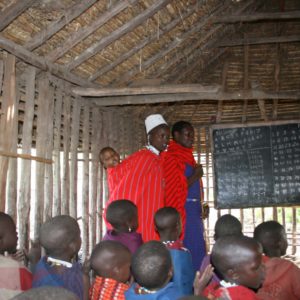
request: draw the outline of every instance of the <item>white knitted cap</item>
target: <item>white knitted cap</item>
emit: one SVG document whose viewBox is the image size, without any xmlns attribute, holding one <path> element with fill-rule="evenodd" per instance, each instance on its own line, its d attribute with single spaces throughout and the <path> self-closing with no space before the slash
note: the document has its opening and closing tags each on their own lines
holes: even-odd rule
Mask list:
<svg viewBox="0 0 300 300">
<path fill-rule="evenodd" d="M 150 115 L 145 119 L 145 123 L 146 129 L 147 134 L 153 129 L 158 126 L 163 124 L 168 125 L 166 121 L 164 119 L 162 115 L 158 114 L 153 114 L 151 115 Z"/>
</svg>

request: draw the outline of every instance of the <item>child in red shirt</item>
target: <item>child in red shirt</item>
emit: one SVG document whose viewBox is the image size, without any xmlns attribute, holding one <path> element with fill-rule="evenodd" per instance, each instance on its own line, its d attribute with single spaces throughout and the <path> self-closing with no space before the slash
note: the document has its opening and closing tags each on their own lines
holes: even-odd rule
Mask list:
<svg viewBox="0 0 300 300">
<path fill-rule="evenodd" d="M 262 263 L 262 249 L 258 242 L 251 238 L 244 236 L 229 236 L 217 240 L 212 250 L 211 259 L 213 265 L 215 269 L 223 278 L 219 284 L 211 284 L 204 290 L 203 295 L 210 297 L 220 297 L 227 295 L 233 300 L 257 300 L 258 298 L 256 294 L 252 289 L 258 289 L 264 280 L 264 267 Z"/>
<path fill-rule="evenodd" d="M 258 291 L 258 295 L 259 299 L 268 300 L 283 300 L 287 299 L 292 300 L 300 299 L 300 287 L 299 283 L 300 275 L 300 269 L 293 263 L 281 257 L 286 254 L 287 244 L 286 232 L 282 225 L 275 221 L 268 221 L 262 223 L 255 228 L 254 234 L 254 238 L 262 244 L 264 255 L 264 261 L 266 269 L 266 277 L 262 286 Z"/>
</svg>

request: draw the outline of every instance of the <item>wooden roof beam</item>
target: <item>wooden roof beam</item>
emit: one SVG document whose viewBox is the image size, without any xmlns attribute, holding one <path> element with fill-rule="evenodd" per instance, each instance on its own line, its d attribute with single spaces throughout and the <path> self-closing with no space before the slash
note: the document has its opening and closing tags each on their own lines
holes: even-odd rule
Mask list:
<svg viewBox="0 0 300 300">
<path fill-rule="evenodd" d="M 161 94 L 180 93 L 203 92 L 217 92 L 220 88 L 217 86 L 203 86 L 199 84 L 185 84 L 181 85 L 165 85 L 151 86 L 137 87 L 115 88 L 89 88 L 77 87 L 72 89 L 72 92 L 76 95 L 93 97 L 114 96 L 134 95 L 151 94 Z"/>
<path fill-rule="evenodd" d="M 271 20 L 290 20 L 299 19 L 300 17 L 300 11 L 291 11 L 287 12 L 259 13 L 240 15 L 224 16 L 216 18 L 213 23 L 227 23 L 248 22 L 266 21 Z"/>
<path fill-rule="evenodd" d="M 140 14 L 123 25 L 110 34 L 102 38 L 99 42 L 92 45 L 70 62 L 67 66 L 68 69 L 71 70 L 75 68 L 106 47 L 124 35 L 134 30 L 137 26 L 141 25 L 144 21 L 151 17 L 169 3 L 172 1 L 170 0 L 156 0 L 154 4 Z"/>
<path fill-rule="evenodd" d="M 154 41 L 158 38 L 158 35 L 160 37 L 171 30 L 186 18 L 188 17 L 196 11 L 199 7 L 198 3 L 193 6 L 188 8 L 180 15 L 169 23 L 163 28 L 159 28 L 159 31 L 146 38 L 137 45 L 127 52 L 122 55 L 112 62 L 107 64 L 107 65 L 99 69 L 97 72 L 90 76 L 89 80 L 92 81 L 96 80 L 99 77 L 105 74 L 110 71 L 123 62 L 128 59 L 150 43 Z"/>
<path fill-rule="evenodd" d="M 9 6 L 0 12 L 0 31 L 1 31 L 5 28 L 14 20 L 21 14 L 31 6 L 36 0 L 21 0 L 23 1 L 17 0 L 13 0 Z"/>
<path fill-rule="evenodd" d="M 240 101 L 246 99 L 250 100 L 279 99 L 287 99 L 300 100 L 300 90 L 296 92 L 265 92 L 260 90 L 254 89 L 250 89 L 252 90 L 237 92 L 231 92 L 233 93 L 218 91 L 220 92 L 209 92 L 177 94 L 148 95 L 137 95 L 110 97 L 95 98 L 91 98 L 85 97 L 86 101 L 92 102 L 97 105 L 102 106 L 128 105 L 132 105 L 156 103 L 175 102 L 184 101 L 207 100 L 214 100 L 218 101 L 222 100 L 238 100 Z"/>
<path fill-rule="evenodd" d="M 124 0 L 122 1 L 117 1 L 117 3 L 104 13 L 92 23 L 88 26 L 81 28 L 69 37 L 61 46 L 56 48 L 52 51 L 46 55 L 46 58 L 51 61 L 55 61 L 61 57 L 66 53 L 73 47 L 90 35 L 107 22 L 129 6 L 135 4 L 138 0 Z M 86 1 L 81 1 L 84 2 Z"/>
<path fill-rule="evenodd" d="M 24 46 L 25 48 L 29 50 L 33 50 L 40 46 L 41 45 L 65 26 L 84 12 L 96 2 L 98 1 L 96 0 L 87 0 L 79 2 L 70 8 L 69 8 L 63 13 L 61 17 L 53 22 L 50 23 L 47 27 L 36 34 L 34 35 L 32 39 L 27 42 Z"/>
<path fill-rule="evenodd" d="M 300 35 L 291 35 L 289 36 L 285 36 L 265 37 L 254 38 L 240 39 L 233 39 L 231 40 L 227 39 L 222 41 L 218 43 L 217 47 L 231 47 L 245 45 L 265 44 L 278 43 L 279 43 L 300 42 Z"/>
<path fill-rule="evenodd" d="M 63 66 L 52 63 L 45 59 L 34 54 L 23 47 L 7 39 L 0 35 L 0 47 L 10 53 L 14 55 L 25 62 L 34 66 L 42 70 L 49 72 L 55 76 L 65 80 L 71 83 L 82 86 L 98 86 L 91 83 L 84 79 L 80 78 L 80 77 L 65 70 Z"/>
</svg>

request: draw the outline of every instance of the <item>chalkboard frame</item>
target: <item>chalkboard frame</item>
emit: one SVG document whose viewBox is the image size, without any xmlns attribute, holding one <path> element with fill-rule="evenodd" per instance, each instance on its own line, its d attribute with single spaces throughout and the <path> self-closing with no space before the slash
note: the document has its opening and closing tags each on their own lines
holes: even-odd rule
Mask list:
<svg viewBox="0 0 300 300">
<path fill-rule="evenodd" d="M 210 130 L 211 152 L 212 162 L 213 182 L 214 186 L 213 188 L 214 204 L 215 208 L 220 209 L 232 209 L 264 207 L 294 207 L 299 205 L 284 203 L 278 203 L 270 204 L 270 203 L 266 206 L 251 206 L 253 205 L 245 206 L 239 206 L 221 207 L 218 203 L 216 186 L 217 186 L 216 180 L 215 165 L 214 158 L 215 160 L 214 148 L 213 131 L 217 129 L 238 128 L 247 128 L 263 126 L 271 126 L 291 124 L 300 124 L 300 119 L 294 119 L 292 120 L 286 120 L 266 121 L 248 122 L 242 123 L 238 123 L 224 124 L 226 123 L 219 124 L 215 124 L 210 126 Z"/>
</svg>

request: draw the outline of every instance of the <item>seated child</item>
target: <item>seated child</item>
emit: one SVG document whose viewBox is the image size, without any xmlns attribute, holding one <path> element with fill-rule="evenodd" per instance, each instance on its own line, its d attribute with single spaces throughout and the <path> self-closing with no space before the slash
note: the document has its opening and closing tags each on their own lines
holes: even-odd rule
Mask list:
<svg viewBox="0 0 300 300">
<path fill-rule="evenodd" d="M 257 293 L 259 298 L 268 300 L 269 299 L 283 300 L 288 299 L 293 300 L 300 299 L 300 269 L 292 262 L 280 257 L 286 254 L 287 244 L 286 232 L 282 225 L 275 221 L 268 221 L 262 223 L 255 228 L 254 237 L 262 245 L 264 254 L 265 254 L 264 261 L 266 269 L 266 275 L 264 283 Z"/>
<path fill-rule="evenodd" d="M 129 288 L 128 282 L 130 277 L 131 254 L 127 247 L 116 241 L 102 241 L 96 245 L 92 252 L 91 259 L 91 267 L 96 276 L 94 281 L 90 289 L 90 300 L 97 300 L 104 299 L 107 300 L 111 299 L 114 300 L 125 300 L 124 292 Z"/>
<path fill-rule="evenodd" d="M 40 242 L 46 253 L 46 256 L 42 257 L 35 269 L 33 280 L 33 287 L 50 286 L 58 286 L 63 287 L 76 294 L 79 299 L 88 299 L 89 279 L 88 274 L 85 274 L 81 265 L 77 262 L 72 263 L 72 261 L 78 253 L 81 245 L 80 229 L 76 220 L 68 215 L 61 215 L 53 218 L 41 225 L 40 232 Z"/>
<path fill-rule="evenodd" d="M 140 247 L 133 256 L 131 268 L 135 281 L 129 289 L 125 293 L 125 298 L 129 300 L 142 300 L 155 299 L 174 300 L 179 298 L 183 295 L 176 285 L 172 282 L 170 282 L 172 275 L 172 262 L 170 254 L 167 248 L 161 242 L 155 241 L 149 241 Z"/>
<path fill-rule="evenodd" d="M 23 265 L 18 261 L 12 258 L 11 254 L 12 255 L 16 252 L 17 242 L 17 236 L 16 227 L 13 219 L 7 214 L 3 212 L 0 212 L 0 277 L 0 299 L 10 299 L 14 296 L 26 290 L 31 288 L 32 282 L 32 275 L 30 271 Z"/>
<path fill-rule="evenodd" d="M 193 290 L 194 273 L 191 254 L 188 249 L 184 248 L 182 240 L 178 239 L 181 233 L 182 226 L 181 225 L 181 220 L 179 212 L 173 207 L 165 207 L 160 209 L 156 212 L 154 217 L 155 227 L 160 237 L 160 241 L 169 249 L 172 259 L 173 269 L 173 276 L 171 281 L 177 285 L 181 292 L 185 295 L 193 295 Z"/>
<path fill-rule="evenodd" d="M 226 215 L 223 215 L 216 221 L 214 231 L 214 238 L 215 242 L 218 238 L 229 236 L 238 235 L 236 236 L 241 236 L 243 235 L 242 230 L 242 225 L 240 221 L 234 216 L 229 214 L 224 214 Z M 209 254 L 204 257 L 204 258 L 201 265 L 200 270 L 199 270 L 201 274 L 203 274 L 208 265 L 211 264 L 211 255 Z M 208 283 L 219 283 L 221 280 L 216 272 L 213 272 L 213 275 L 210 282 Z"/>
<path fill-rule="evenodd" d="M 22 293 L 11 299 L 14 300 L 42 300 L 40 299 L 49 300 L 79 300 L 79 298 L 73 293 L 64 288 L 60 287 L 46 286 L 45 286 L 37 288 L 33 288 Z"/>
<path fill-rule="evenodd" d="M 138 213 L 136 205 L 132 202 L 128 200 L 117 200 L 109 204 L 106 213 L 106 221 L 111 225 L 113 229 L 108 229 L 105 235 L 102 240 L 111 240 L 118 241 L 124 245 L 134 254 L 135 252 L 143 243 L 141 234 L 136 232 L 138 225 Z"/>
<path fill-rule="evenodd" d="M 262 250 L 260 244 L 253 239 L 245 236 L 226 236 L 228 237 L 219 238 L 213 247 L 211 257 L 212 263 L 216 270 L 222 275 L 223 279 L 220 284 L 212 283 L 204 290 L 204 296 L 213 297 L 221 297 L 226 291 L 232 300 L 240 299 L 243 300 L 258 299 L 257 295 L 250 289 L 258 289 L 264 280 L 264 267 L 262 263 Z"/>
</svg>

